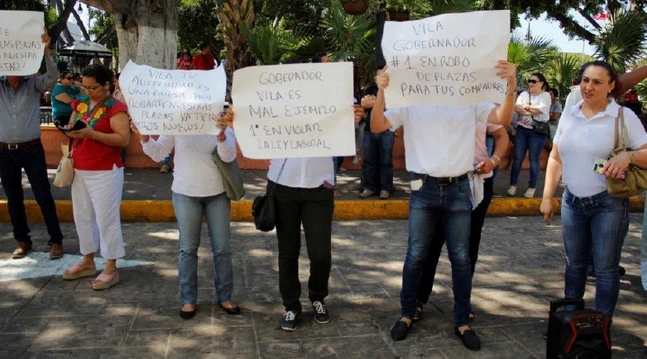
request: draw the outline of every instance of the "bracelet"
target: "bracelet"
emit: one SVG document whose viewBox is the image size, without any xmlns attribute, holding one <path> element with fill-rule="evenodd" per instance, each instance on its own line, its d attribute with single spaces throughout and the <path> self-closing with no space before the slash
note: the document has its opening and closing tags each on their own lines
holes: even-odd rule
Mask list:
<svg viewBox="0 0 647 359">
<path fill-rule="evenodd" d="M 491 157 L 495 159 L 496 159 L 497 163 L 500 163 L 501 161 L 501 160 L 497 155 L 493 154 Z"/>
<path fill-rule="evenodd" d="M 631 151 L 629 151 L 627 152 L 629 157 L 630 163 L 630 164 L 634 164 L 635 160 L 635 152 Z"/>
<path fill-rule="evenodd" d="M 98 132 L 97 131 L 93 131 L 93 141 L 96 141 L 98 134 Z"/>
<path fill-rule="evenodd" d="M 505 95 L 505 96 L 509 96 L 516 95 L 516 91 L 508 91 L 510 92 L 506 92 Z"/>
<path fill-rule="evenodd" d="M 497 163 L 491 158 L 489 159 L 491 163 L 492 163 L 494 167 L 497 167 Z"/>
</svg>

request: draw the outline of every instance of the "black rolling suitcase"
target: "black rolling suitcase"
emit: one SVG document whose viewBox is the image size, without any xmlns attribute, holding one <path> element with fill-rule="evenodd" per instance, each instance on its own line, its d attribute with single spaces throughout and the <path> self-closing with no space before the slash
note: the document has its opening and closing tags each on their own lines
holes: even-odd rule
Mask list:
<svg viewBox="0 0 647 359">
<path fill-rule="evenodd" d="M 608 359 L 612 358 L 610 331 L 611 321 L 609 317 L 597 311 L 585 308 L 585 303 L 583 299 L 564 299 L 551 301 L 547 337 L 546 359 Z M 573 311 L 557 310 L 567 305 L 574 305 L 578 308 Z"/>
</svg>

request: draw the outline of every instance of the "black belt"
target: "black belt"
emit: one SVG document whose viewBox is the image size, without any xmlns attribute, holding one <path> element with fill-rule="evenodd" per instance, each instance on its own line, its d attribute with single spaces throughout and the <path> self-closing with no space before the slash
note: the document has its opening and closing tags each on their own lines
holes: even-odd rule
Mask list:
<svg viewBox="0 0 647 359">
<path fill-rule="evenodd" d="M 415 173 L 413 174 L 419 177 L 424 180 L 429 180 L 439 185 L 450 185 L 458 183 L 458 181 L 460 181 L 468 179 L 468 174 L 466 173 L 459 176 L 453 177 L 435 177 L 427 175 Z"/>
<path fill-rule="evenodd" d="M 38 139 L 20 143 L 12 143 L 12 144 L 0 142 L 0 149 L 15 150 L 23 149 L 27 149 L 37 147 L 41 145 L 41 141 L 39 137 Z"/>
</svg>

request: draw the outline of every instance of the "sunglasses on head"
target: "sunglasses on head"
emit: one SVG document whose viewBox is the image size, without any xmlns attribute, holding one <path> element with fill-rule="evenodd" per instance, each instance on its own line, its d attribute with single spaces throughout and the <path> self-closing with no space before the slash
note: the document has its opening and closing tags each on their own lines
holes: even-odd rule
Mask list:
<svg viewBox="0 0 647 359">
<path fill-rule="evenodd" d="M 528 79 L 528 80 L 527 82 L 531 84 L 535 84 L 539 81 L 538 80 L 532 79 Z"/>
</svg>

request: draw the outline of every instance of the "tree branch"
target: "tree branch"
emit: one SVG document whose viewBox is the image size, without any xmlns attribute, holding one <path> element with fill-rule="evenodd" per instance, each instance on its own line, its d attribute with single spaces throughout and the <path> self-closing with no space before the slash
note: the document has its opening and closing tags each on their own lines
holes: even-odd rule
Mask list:
<svg viewBox="0 0 647 359">
<path fill-rule="evenodd" d="M 48 35 L 55 41 L 51 41 L 50 48 L 54 49 L 56 41 L 60 36 L 63 31 L 67 29 L 67 21 L 77 1 L 78 0 L 68 0 L 65 4 L 65 6 L 61 12 L 55 24 L 48 30 Z"/>
<path fill-rule="evenodd" d="M 548 13 L 548 18 L 552 18 L 560 22 L 562 27 L 568 35 L 577 36 L 586 40 L 590 43 L 593 43 L 595 40 L 595 35 L 579 24 L 575 20 L 569 16 L 561 13 Z"/>
<path fill-rule="evenodd" d="M 581 16 L 585 18 L 593 27 L 599 30 L 602 28 L 597 22 L 596 20 L 591 17 L 586 8 L 584 9 L 579 9 L 578 12 Z"/>
<path fill-rule="evenodd" d="M 75 19 L 77 24 L 81 30 L 83 35 L 86 40 L 91 40 L 90 36 L 81 18 L 77 12 L 73 9 L 72 11 L 72 15 L 73 15 Z"/>
</svg>

